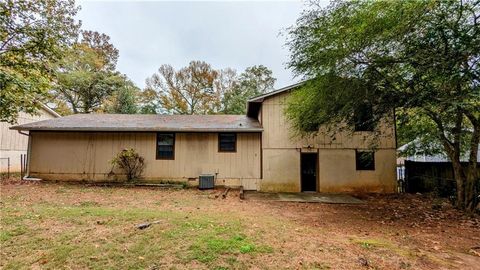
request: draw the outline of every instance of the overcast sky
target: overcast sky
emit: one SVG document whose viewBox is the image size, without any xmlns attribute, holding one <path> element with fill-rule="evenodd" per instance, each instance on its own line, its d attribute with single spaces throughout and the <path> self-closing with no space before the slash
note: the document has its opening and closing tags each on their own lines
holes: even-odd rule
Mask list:
<svg viewBox="0 0 480 270">
<path fill-rule="evenodd" d="M 108 1 L 79 1 L 82 8 L 78 15 L 83 29 L 99 31 L 109 35 L 114 46 L 119 49 L 120 53 L 117 69 L 128 76 L 140 87 L 144 87 L 146 78 L 150 76 L 163 64 L 170 64 L 177 68 L 185 66 L 192 60 L 204 60 L 217 69 L 229 67 L 236 69 L 239 73 L 249 66 L 261 64 L 270 68 L 277 79 L 276 87 L 281 87 L 297 81 L 287 69 L 285 64 L 288 60 L 288 50 L 284 47 L 285 37 L 280 34 L 284 28 L 292 26 L 304 7 L 304 3 L 299 1 L 269 2 L 198 2 L 147 2 L 125 1 L 118 2 Z"/>
</svg>

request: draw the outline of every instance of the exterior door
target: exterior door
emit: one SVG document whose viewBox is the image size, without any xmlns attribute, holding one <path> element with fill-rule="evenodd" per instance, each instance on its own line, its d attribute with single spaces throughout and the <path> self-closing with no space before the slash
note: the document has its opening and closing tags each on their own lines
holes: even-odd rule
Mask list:
<svg viewBox="0 0 480 270">
<path fill-rule="evenodd" d="M 317 153 L 301 153 L 301 192 L 310 191 L 317 192 Z"/>
</svg>

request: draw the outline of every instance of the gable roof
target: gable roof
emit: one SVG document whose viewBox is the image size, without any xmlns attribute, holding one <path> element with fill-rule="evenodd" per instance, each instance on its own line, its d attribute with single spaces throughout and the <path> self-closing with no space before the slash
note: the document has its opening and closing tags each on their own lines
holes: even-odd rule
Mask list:
<svg viewBox="0 0 480 270">
<path fill-rule="evenodd" d="M 257 96 L 250 99 L 249 100 L 248 102 L 263 102 L 265 98 L 279 94 L 293 89 L 304 84 L 305 82 L 306 81 L 303 81 L 296 83 L 273 91 Z"/>
<path fill-rule="evenodd" d="M 190 132 L 260 132 L 263 130 L 258 120 L 242 115 L 147 115 L 137 114 L 133 115 L 127 114 L 77 114 L 68 116 L 14 126 L 10 129 L 22 130 L 61 131 L 153 131 Z"/>
<path fill-rule="evenodd" d="M 300 82 L 296 83 L 264 94 L 254 97 L 248 100 L 247 105 L 247 116 L 257 118 L 262 102 L 267 98 L 280 94 L 284 92 L 290 91 L 304 84 L 305 80 Z"/>
</svg>

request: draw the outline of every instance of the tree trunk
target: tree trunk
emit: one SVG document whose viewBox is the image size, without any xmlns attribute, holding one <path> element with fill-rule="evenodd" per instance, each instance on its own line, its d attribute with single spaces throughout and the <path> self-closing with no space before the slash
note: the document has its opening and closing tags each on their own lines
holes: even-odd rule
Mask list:
<svg viewBox="0 0 480 270">
<path fill-rule="evenodd" d="M 460 142 L 462 129 L 463 115 L 460 110 L 457 110 L 455 118 L 455 126 L 453 130 L 453 142 L 449 140 L 445 134 L 445 129 L 444 124 L 441 119 L 436 116 L 435 114 L 431 113 L 430 116 L 432 119 L 437 124 L 439 137 L 444 147 L 444 148 L 452 163 L 452 164 L 457 191 L 456 208 L 464 210 L 465 208 L 465 200 L 466 176 L 464 170 L 460 161 Z"/>
<path fill-rule="evenodd" d="M 478 180 L 477 170 L 477 166 L 469 166 L 469 167 L 466 174 L 465 189 L 465 201 L 464 205 L 466 210 L 472 212 L 474 211 L 478 203 L 479 203 L 477 198 L 475 197 L 477 196 L 476 183 Z"/>
<path fill-rule="evenodd" d="M 477 190 L 478 186 L 478 182 L 480 181 L 480 177 L 477 170 L 478 164 L 477 155 L 479 147 L 480 135 L 480 127 L 474 125 L 474 132 L 473 132 L 470 144 L 469 162 L 468 167 L 466 173 L 465 196 L 465 204 L 466 210 L 473 212 L 476 208 L 480 201 L 478 197 L 480 190 Z"/>
<path fill-rule="evenodd" d="M 465 179 L 465 175 L 461 164 L 459 160 L 456 160 L 452 159 L 452 163 L 454 175 L 455 183 L 456 181 L 457 194 L 456 207 L 459 209 L 465 209 Z"/>
</svg>

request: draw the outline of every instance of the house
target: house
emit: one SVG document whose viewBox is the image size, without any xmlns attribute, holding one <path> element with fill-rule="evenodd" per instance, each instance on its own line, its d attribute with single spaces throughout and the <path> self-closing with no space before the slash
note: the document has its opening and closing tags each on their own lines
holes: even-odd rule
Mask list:
<svg viewBox="0 0 480 270">
<path fill-rule="evenodd" d="M 380 135 L 375 141 L 375 151 L 371 150 L 372 131 L 342 132 L 333 137 L 320 130 L 317 136 L 303 139 L 293 137 L 283 111 L 287 97 L 299 84 L 277 90 L 249 100 L 247 115 L 115 115 L 103 114 L 75 115 L 12 127 L 17 130 L 29 131 L 30 137 L 29 176 L 48 180 L 122 181 L 119 175 L 112 176 L 110 160 L 122 149 L 133 148 L 145 158 L 146 166 L 143 176 L 145 181 L 174 180 L 197 184 L 199 174 L 215 174 L 217 185 L 242 186 L 248 190 L 295 192 L 306 191 L 329 192 L 394 192 L 396 184 L 396 156 L 395 133 L 393 116 L 379 124 Z"/>
<path fill-rule="evenodd" d="M 2 121 L 0 124 L 0 172 L 20 172 L 20 156 L 27 153 L 28 143 L 28 134 L 22 134 L 9 128 L 14 125 Z M 57 118 L 61 116 L 44 104 L 41 103 L 39 112 L 35 115 L 28 114 L 23 112 L 20 112 L 17 120 L 18 124 L 24 124 L 49 119 Z"/>
<path fill-rule="evenodd" d="M 443 153 L 432 154 L 422 150 L 419 140 L 414 140 L 399 147 L 398 151 L 400 155 L 404 154 L 407 149 L 411 147 L 419 150 L 411 154 L 397 159 L 397 173 L 399 180 L 403 181 L 406 192 L 413 193 L 423 193 L 434 192 L 438 195 L 444 197 L 452 196 L 455 192 L 456 188 L 456 183 L 454 177 L 454 172 L 452 163 L 447 155 Z M 459 158 L 465 170 L 468 167 L 469 153 L 464 153 Z M 431 149 L 441 149 L 442 145 L 435 145 L 431 142 L 427 147 Z M 480 148 L 477 152 L 477 160 L 480 160 Z M 480 175 L 480 166 L 478 166 L 478 172 Z"/>
<path fill-rule="evenodd" d="M 444 153 L 431 154 L 421 150 L 422 148 L 418 140 L 414 140 L 401 146 L 397 149 L 398 155 L 402 157 L 397 158 L 397 164 L 403 164 L 406 160 L 420 162 L 450 162 L 449 157 Z M 416 149 L 421 149 L 414 153 L 409 155 L 404 156 L 404 152 L 410 147 L 412 146 Z M 460 161 L 464 162 L 468 162 L 469 157 L 469 153 L 465 153 L 460 157 Z M 434 149 L 443 149 L 443 146 L 430 143 L 427 148 Z M 480 148 L 477 152 L 477 160 L 480 160 Z"/>
</svg>

